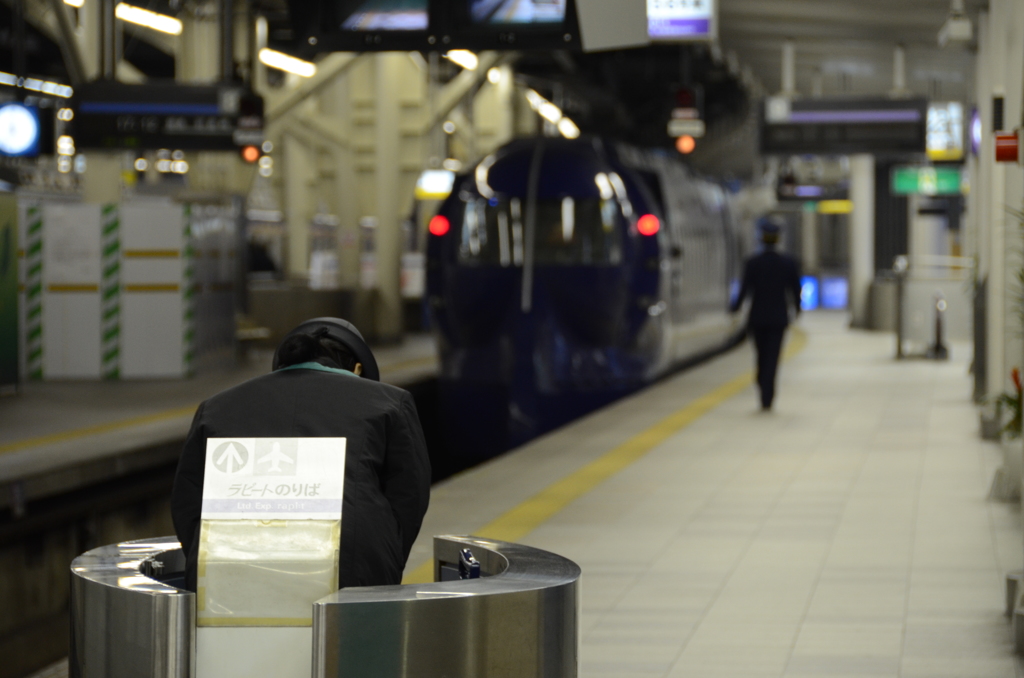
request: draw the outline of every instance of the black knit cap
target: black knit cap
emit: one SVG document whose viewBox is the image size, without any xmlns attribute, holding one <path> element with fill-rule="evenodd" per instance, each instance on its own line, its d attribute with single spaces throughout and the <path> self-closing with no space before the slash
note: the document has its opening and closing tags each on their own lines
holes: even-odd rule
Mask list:
<svg viewBox="0 0 1024 678">
<path fill-rule="evenodd" d="M 336 341 L 348 349 L 362 366 L 361 377 L 377 381 L 381 380 L 378 366 L 372 352 L 359 331 L 353 324 L 340 318 L 323 317 L 305 321 L 286 335 L 280 344 L 282 345 L 292 336 L 300 334 L 312 335 L 326 331 L 327 336 Z M 274 356 L 272 370 L 278 370 L 280 361 L 280 345 Z"/>
</svg>

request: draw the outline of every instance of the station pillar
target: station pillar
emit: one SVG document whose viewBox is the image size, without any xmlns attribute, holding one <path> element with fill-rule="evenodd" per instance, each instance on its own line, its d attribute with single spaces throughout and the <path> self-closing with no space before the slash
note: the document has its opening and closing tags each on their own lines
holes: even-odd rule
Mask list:
<svg viewBox="0 0 1024 678">
<path fill-rule="evenodd" d="M 819 249 L 818 238 L 818 223 L 817 214 L 814 209 L 805 208 L 801 213 L 801 255 L 802 273 L 812 275 L 818 272 L 819 265 L 818 256 Z"/>
<path fill-rule="evenodd" d="M 874 248 L 875 190 L 875 169 L 874 157 L 869 154 L 850 155 L 850 195 L 853 205 L 849 223 L 849 304 L 851 312 L 851 327 L 868 328 L 870 321 L 870 310 L 869 306 L 870 288 L 875 276 Z"/>
<path fill-rule="evenodd" d="M 377 336 L 386 339 L 399 338 L 402 333 L 402 311 L 400 291 L 401 223 L 400 209 L 406 202 L 403 191 L 401 162 L 402 148 L 400 94 L 395 84 L 402 81 L 402 68 L 408 57 L 401 53 L 383 53 L 375 56 L 376 101 L 375 116 L 375 165 L 374 172 L 378 226 L 376 237 L 378 274 L 377 281 L 379 295 L 377 299 L 374 322 Z"/>
<path fill-rule="evenodd" d="M 979 240 L 984 246 L 986 256 L 981 257 L 981 277 L 987 280 L 986 297 L 986 385 L 989 398 L 1011 389 L 1010 370 L 1024 361 L 1024 344 L 1021 339 L 1020 294 L 1016 287 L 1017 275 L 1024 265 L 1020 225 L 1009 209 L 1019 210 L 1024 202 L 1024 173 L 1019 165 L 995 162 L 994 135 L 1000 129 L 1011 130 L 1021 124 L 1024 70 L 1024 11 L 1017 0 L 992 0 L 988 12 L 979 16 L 979 52 L 978 63 L 979 101 L 983 127 L 977 199 L 979 203 Z M 997 112 L 999 105 L 1004 110 L 1001 119 Z"/>
</svg>

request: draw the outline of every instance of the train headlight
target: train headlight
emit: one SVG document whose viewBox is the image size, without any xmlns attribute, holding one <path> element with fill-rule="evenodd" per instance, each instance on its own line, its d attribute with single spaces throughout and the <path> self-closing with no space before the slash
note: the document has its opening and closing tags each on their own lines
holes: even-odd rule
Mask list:
<svg viewBox="0 0 1024 678">
<path fill-rule="evenodd" d="M 448 233 L 450 229 L 450 222 L 444 215 L 437 215 L 431 219 L 429 226 L 429 230 L 432 235 L 440 237 Z"/>
<path fill-rule="evenodd" d="M 638 219 L 637 228 L 640 233 L 645 236 L 652 236 L 658 233 L 660 229 L 660 220 L 654 214 L 645 214 Z"/>
</svg>

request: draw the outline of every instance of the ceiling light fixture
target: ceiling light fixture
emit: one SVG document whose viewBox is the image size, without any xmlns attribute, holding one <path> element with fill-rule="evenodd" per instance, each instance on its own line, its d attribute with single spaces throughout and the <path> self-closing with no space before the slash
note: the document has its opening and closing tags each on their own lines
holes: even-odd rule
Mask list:
<svg viewBox="0 0 1024 678">
<path fill-rule="evenodd" d="M 468 50 L 457 49 L 448 51 L 444 57 L 465 69 L 471 71 L 476 70 L 479 64 L 479 60 L 476 54 Z"/>
<path fill-rule="evenodd" d="M 182 22 L 176 18 L 124 3 L 119 3 L 115 9 L 115 16 L 121 20 L 172 35 L 181 35 L 183 27 Z"/>
<path fill-rule="evenodd" d="M 259 52 L 259 58 L 260 62 L 267 66 L 298 75 L 302 77 L 311 77 L 317 72 L 317 68 L 316 64 L 267 48 L 262 48 Z"/>
</svg>

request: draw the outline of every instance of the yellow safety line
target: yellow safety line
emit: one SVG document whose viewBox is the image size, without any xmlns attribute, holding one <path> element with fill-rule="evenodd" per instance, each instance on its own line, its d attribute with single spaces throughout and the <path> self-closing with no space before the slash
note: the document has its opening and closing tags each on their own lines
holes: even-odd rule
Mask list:
<svg viewBox="0 0 1024 678">
<path fill-rule="evenodd" d="M 548 487 L 474 532 L 478 536 L 510 542 L 518 541 L 546 522 L 570 504 L 637 461 L 672 436 L 718 406 L 740 393 L 753 382 L 753 372 L 748 372 L 733 379 L 694 401 L 559 481 Z M 433 561 L 427 561 L 404 578 L 403 583 L 418 584 L 433 581 Z M 798 328 L 793 328 L 790 341 L 783 355 L 783 360 L 788 360 L 804 348 L 807 342 L 807 335 Z"/>
<path fill-rule="evenodd" d="M 133 426 L 153 423 L 188 415 L 192 415 L 198 407 L 198 403 L 189 406 L 124 420 L 91 426 L 64 432 L 26 439 L 10 443 L 0 444 L 0 455 L 6 454 L 33 447 L 61 442 L 96 434 L 106 433 Z"/>
</svg>

